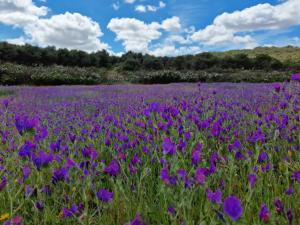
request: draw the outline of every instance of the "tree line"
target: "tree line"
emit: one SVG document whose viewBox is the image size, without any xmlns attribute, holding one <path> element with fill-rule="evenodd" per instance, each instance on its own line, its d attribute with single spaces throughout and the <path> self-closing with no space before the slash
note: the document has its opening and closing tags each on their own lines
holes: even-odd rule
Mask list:
<svg viewBox="0 0 300 225">
<path fill-rule="evenodd" d="M 174 57 L 156 57 L 151 55 L 131 52 L 128 52 L 119 57 L 111 55 L 106 51 L 104 50 L 92 53 L 88 53 L 79 50 L 57 49 L 54 47 L 50 47 L 42 48 L 26 44 L 22 46 L 10 44 L 5 42 L 0 42 L 0 63 L 10 63 L 28 66 L 47 66 L 45 67 L 56 65 L 70 67 L 92 67 L 110 69 L 116 69 L 119 71 L 139 71 L 143 70 L 152 71 L 168 70 L 183 71 L 198 71 L 214 69 L 229 70 L 227 69 L 248 70 L 254 70 L 277 71 L 290 69 L 290 65 L 282 62 L 265 54 L 256 55 L 254 58 L 249 58 L 247 54 L 238 54 L 231 56 L 219 57 L 212 53 L 202 53 L 195 55 L 189 55 Z"/>
</svg>

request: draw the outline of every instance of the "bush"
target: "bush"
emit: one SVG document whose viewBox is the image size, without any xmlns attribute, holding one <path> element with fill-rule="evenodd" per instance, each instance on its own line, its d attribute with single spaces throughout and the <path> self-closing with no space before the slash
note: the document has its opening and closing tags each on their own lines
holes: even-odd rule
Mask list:
<svg viewBox="0 0 300 225">
<path fill-rule="evenodd" d="M 106 71 L 105 69 L 101 69 L 90 67 L 89 68 L 71 67 L 56 66 L 46 67 L 39 66 L 35 67 L 31 67 L 6 63 L 0 66 L 0 83 L 6 85 L 19 85 L 23 84 L 32 85 L 56 85 L 67 84 L 71 85 L 80 84 L 99 84 L 107 82 Z"/>
</svg>

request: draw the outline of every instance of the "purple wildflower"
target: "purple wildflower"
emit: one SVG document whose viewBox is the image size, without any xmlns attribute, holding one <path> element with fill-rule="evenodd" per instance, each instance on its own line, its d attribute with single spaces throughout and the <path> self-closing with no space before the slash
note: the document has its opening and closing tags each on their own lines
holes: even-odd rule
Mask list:
<svg viewBox="0 0 300 225">
<path fill-rule="evenodd" d="M 36 148 L 36 145 L 30 141 L 26 141 L 25 144 L 23 144 L 19 150 L 19 156 L 23 158 L 26 157 L 31 157 L 32 154 L 34 149 Z"/>
<path fill-rule="evenodd" d="M 105 189 L 100 189 L 97 193 L 97 198 L 100 200 L 104 202 L 109 202 L 113 200 L 114 194 L 114 193 L 109 191 Z"/>
<path fill-rule="evenodd" d="M 199 142 L 194 148 L 192 152 L 192 163 L 193 165 L 197 165 L 200 162 L 201 158 L 201 154 L 202 146 Z"/>
<path fill-rule="evenodd" d="M 278 199 L 280 198 L 275 198 L 274 204 L 276 208 L 276 212 L 279 214 L 281 214 L 284 210 L 284 208 L 282 202 Z"/>
<path fill-rule="evenodd" d="M 291 80 L 296 81 L 300 81 L 300 73 L 296 74 L 294 74 L 291 76 Z"/>
<path fill-rule="evenodd" d="M 112 160 L 109 165 L 104 168 L 104 172 L 110 175 L 111 176 L 117 176 L 120 172 L 120 168 L 119 164 L 116 160 Z"/>
<path fill-rule="evenodd" d="M 285 190 L 285 194 L 288 195 L 292 195 L 294 193 L 294 189 L 291 185 L 289 188 Z"/>
<path fill-rule="evenodd" d="M 0 191 L 1 191 L 6 187 L 7 183 L 7 178 L 6 177 L 2 177 L 1 181 L 0 182 Z"/>
<path fill-rule="evenodd" d="M 291 209 L 288 209 L 287 212 L 287 217 L 290 225 L 291 223 L 292 225 L 293 218 L 293 214 Z"/>
<path fill-rule="evenodd" d="M 233 196 L 228 196 L 224 201 L 224 211 L 231 219 L 235 221 L 239 219 L 241 216 L 243 212 L 243 208 L 242 208 L 240 200 L 237 197 Z"/>
<path fill-rule="evenodd" d="M 253 188 L 257 180 L 257 176 L 254 174 L 249 174 L 248 177 L 248 181 L 251 187 L 252 188 Z"/>
<path fill-rule="evenodd" d="M 176 212 L 174 208 L 175 207 L 168 207 L 167 211 L 171 216 L 175 216 Z"/>
<path fill-rule="evenodd" d="M 26 166 L 22 168 L 23 178 L 23 179 L 27 179 L 29 176 L 31 172 L 31 171 L 30 167 Z"/>
<path fill-rule="evenodd" d="M 134 221 L 133 219 L 129 224 L 132 225 L 145 225 L 147 224 L 143 222 L 141 218 L 140 214 L 136 214 L 135 219 L 134 217 Z"/>
<path fill-rule="evenodd" d="M 269 210 L 266 205 L 267 204 L 262 204 L 260 210 L 259 216 L 260 220 L 261 220 L 265 223 L 268 223 L 270 219 L 270 214 Z"/>
<path fill-rule="evenodd" d="M 212 190 L 208 189 L 206 191 L 206 195 L 208 200 L 215 203 L 220 204 L 222 203 L 222 193 L 220 189 L 219 189 L 214 192 Z"/>
<path fill-rule="evenodd" d="M 200 184 L 204 184 L 205 182 L 205 170 L 202 168 L 198 168 L 195 173 L 195 178 L 196 182 Z"/>
<path fill-rule="evenodd" d="M 299 183 L 300 183 L 300 171 L 295 171 L 293 174 L 294 179 Z"/>
<path fill-rule="evenodd" d="M 176 145 L 173 143 L 172 142 L 170 138 L 164 138 L 162 146 L 163 150 L 164 155 L 165 154 L 174 155 L 176 152 Z"/>
<path fill-rule="evenodd" d="M 266 152 L 261 152 L 259 155 L 258 159 L 258 163 L 259 161 L 260 163 L 266 161 L 268 158 L 268 156 Z"/>
<path fill-rule="evenodd" d="M 31 119 L 25 116 L 16 116 L 15 119 L 15 125 L 18 131 L 22 136 L 24 132 L 26 132 L 32 130 L 38 125 L 39 121 L 37 118 L 33 118 Z"/>
</svg>

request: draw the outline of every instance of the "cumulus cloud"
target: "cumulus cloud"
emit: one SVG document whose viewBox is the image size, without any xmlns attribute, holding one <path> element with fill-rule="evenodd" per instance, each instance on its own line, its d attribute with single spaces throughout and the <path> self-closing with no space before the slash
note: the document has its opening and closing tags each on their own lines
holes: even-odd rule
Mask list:
<svg viewBox="0 0 300 225">
<path fill-rule="evenodd" d="M 49 9 L 45 7 L 38 7 L 30 0 L 0 0 L 0 23 L 19 27 L 24 30 L 25 35 L 21 37 L 7 40 L 9 43 L 20 44 L 29 43 L 44 47 L 47 46 L 54 46 L 58 48 L 78 49 L 90 52 L 93 51 L 105 49 L 109 49 L 108 45 L 100 41 L 100 38 L 103 34 L 98 23 L 89 18 L 78 13 L 71 13 L 67 12 L 63 14 L 54 15 L 49 18 L 43 18 L 48 14 Z"/>
<path fill-rule="evenodd" d="M 96 50 L 107 49 L 108 45 L 101 42 L 99 38 L 103 35 L 100 28 L 99 24 L 94 21 L 90 18 L 82 15 L 78 13 L 71 13 L 67 12 L 64 14 L 55 15 L 49 18 L 45 19 L 40 19 L 35 23 L 28 25 L 24 28 L 25 34 L 30 38 L 31 42 L 36 44 L 40 46 L 49 46 L 47 45 L 55 46 L 59 48 L 77 49 L 86 51 L 90 52 Z"/>
<path fill-rule="evenodd" d="M 180 31 L 181 28 L 180 19 L 179 17 L 171 17 L 173 18 L 169 18 L 163 21 L 161 26 L 164 30 L 172 32 L 176 32 Z"/>
<path fill-rule="evenodd" d="M 123 45 L 126 51 L 130 51 L 146 53 L 149 51 L 148 48 L 150 43 L 154 40 L 158 39 L 162 35 L 161 30 L 170 31 L 177 31 L 180 27 L 180 20 L 178 17 L 174 17 L 165 20 L 161 23 L 154 22 L 147 24 L 142 21 L 138 20 L 134 18 L 112 18 L 107 27 L 107 28 L 116 33 L 116 40 L 123 41 Z"/>
<path fill-rule="evenodd" d="M 126 51 L 145 52 L 144 53 L 148 51 L 148 46 L 151 41 L 157 39 L 161 36 L 161 32 L 158 30 L 160 26 L 158 23 L 147 24 L 142 21 L 132 18 L 112 18 L 107 27 L 112 31 L 116 33 L 116 40 L 122 40 Z"/>
<path fill-rule="evenodd" d="M 38 17 L 45 16 L 48 12 L 49 8 L 42 6 L 43 7 L 38 7 L 31 1 L 33 0 L 0 0 L 0 23 L 3 23 L 8 25 L 19 26 L 23 26 L 34 22 L 40 18 Z"/>
<path fill-rule="evenodd" d="M 300 25 L 300 4 L 299 0 L 289 0 L 277 5 L 265 4 L 261 4 L 231 13 L 223 13 L 215 18 L 212 24 L 203 29 L 196 32 L 192 35 L 192 39 L 210 45 L 231 43 L 236 44 L 245 44 L 249 46 L 255 46 L 255 40 L 249 35 L 241 35 L 240 32 L 248 32 L 262 30 L 281 29 L 296 25 Z"/>
<path fill-rule="evenodd" d="M 196 54 L 202 52 L 201 48 L 198 46 L 182 46 L 178 48 L 177 48 L 173 45 L 161 45 L 163 46 L 158 46 L 158 47 L 151 51 L 149 51 L 149 54 L 157 56 L 175 56 L 193 54 L 191 55 Z"/>
<path fill-rule="evenodd" d="M 160 1 L 158 5 L 159 6 L 149 5 L 141 5 L 143 4 L 138 5 L 135 7 L 135 11 L 143 13 L 148 12 L 155 12 L 166 7 L 166 3 L 165 3 L 162 1 Z"/>
</svg>

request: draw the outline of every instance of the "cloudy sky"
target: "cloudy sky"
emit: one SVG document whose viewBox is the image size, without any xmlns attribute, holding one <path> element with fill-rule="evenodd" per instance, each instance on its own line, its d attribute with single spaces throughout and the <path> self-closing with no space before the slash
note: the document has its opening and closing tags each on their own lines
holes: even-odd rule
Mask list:
<svg viewBox="0 0 300 225">
<path fill-rule="evenodd" d="M 161 56 L 167 55 L 172 56 L 186 54 L 193 54 L 205 51 L 222 51 L 230 49 L 252 48 L 258 46 L 274 46 L 295 45 L 300 46 L 300 0 L 156 0 L 0 0 L 0 41 L 6 41 L 17 44 L 29 43 L 43 47 L 51 45 L 59 48 L 78 49 L 90 52 L 105 49 L 113 54 L 120 54 L 129 50 Z"/>
</svg>

